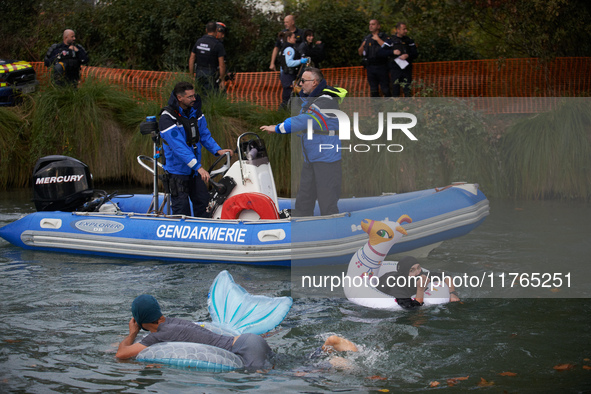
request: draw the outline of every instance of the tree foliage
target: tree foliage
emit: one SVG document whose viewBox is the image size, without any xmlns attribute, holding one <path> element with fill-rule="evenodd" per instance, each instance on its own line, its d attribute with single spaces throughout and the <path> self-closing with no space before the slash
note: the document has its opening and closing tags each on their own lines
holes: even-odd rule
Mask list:
<svg viewBox="0 0 591 394">
<path fill-rule="evenodd" d="M 0 26 L 0 58 L 15 58 L 40 62 L 50 44 L 61 41 L 61 34 L 65 28 L 75 29 L 78 41 L 90 52 L 91 65 L 166 71 L 187 70 L 190 51 L 196 40 L 204 34 L 204 25 L 210 21 L 222 21 L 228 26 L 225 44 L 230 71 L 266 71 L 276 36 L 283 27 L 283 16 L 290 13 L 296 15 L 298 27 L 314 29 L 318 38 L 326 44 L 327 59 L 322 66 L 337 67 L 360 65 L 360 59 L 356 51 L 362 39 L 368 32 L 368 20 L 378 18 L 383 30 L 391 33 L 398 21 L 405 21 L 409 28 L 409 34 L 418 44 L 420 55 L 418 61 L 439 61 L 487 58 L 528 57 L 551 58 L 558 56 L 591 56 L 591 2 L 584 0 L 339 0 L 332 1 L 310 0 L 285 0 L 285 13 L 280 15 L 255 9 L 251 0 L 229 0 L 218 2 L 207 0 L 98 0 L 0 0 L 0 14 L 3 20 Z"/>
</svg>

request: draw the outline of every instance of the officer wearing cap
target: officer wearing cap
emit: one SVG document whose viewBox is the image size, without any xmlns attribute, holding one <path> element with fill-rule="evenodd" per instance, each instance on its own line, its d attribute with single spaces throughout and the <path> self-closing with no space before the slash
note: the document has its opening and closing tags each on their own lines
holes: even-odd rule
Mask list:
<svg viewBox="0 0 591 394">
<path fill-rule="evenodd" d="M 216 39 L 217 39 L 222 42 L 224 41 L 226 30 L 227 28 L 225 24 L 221 22 L 216 22 Z"/>
<path fill-rule="evenodd" d="M 88 63 L 89 59 L 85 49 L 80 45 L 75 43 L 76 38 L 74 30 L 66 29 L 63 33 L 63 42 L 54 44 L 49 48 L 45 56 L 44 61 L 45 66 L 49 68 L 53 67 L 52 80 L 56 85 L 61 86 L 70 85 L 76 87 L 80 78 L 80 73 L 81 65 Z"/>
<path fill-rule="evenodd" d="M 197 85 L 202 87 L 204 91 L 224 89 L 225 85 L 224 77 L 226 72 L 224 58 L 226 53 L 222 42 L 216 38 L 218 28 L 216 22 L 209 22 L 206 26 L 206 34 L 198 40 L 192 50 L 189 61 L 189 71 L 195 75 Z"/>
<path fill-rule="evenodd" d="M 407 25 L 400 21 L 396 26 L 396 34 L 392 36 L 390 41 L 385 44 L 379 52 L 379 56 L 389 58 L 388 62 L 392 84 L 392 97 L 400 97 L 400 87 L 403 87 L 404 97 L 411 97 L 411 91 L 410 86 L 412 82 L 412 64 L 419 54 L 415 42 L 407 36 Z"/>
<path fill-rule="evenodd" d="M 363 61 L 366 68 L 368 82 L 370 86 L 370 97 L 379 97 L 380 87 L 384 97 L 390 97 L 389 77 L 388 70 L 387 59 L 377 55 L 382 47 L 391 38 L 386 34 L 380 31 L 380 24 L 376 19 L 372 19 L 369 23 L 369 28 L 370 34 L 366 36 L 358 50 L 359 55 L 363 57 Z"/>
</svg>

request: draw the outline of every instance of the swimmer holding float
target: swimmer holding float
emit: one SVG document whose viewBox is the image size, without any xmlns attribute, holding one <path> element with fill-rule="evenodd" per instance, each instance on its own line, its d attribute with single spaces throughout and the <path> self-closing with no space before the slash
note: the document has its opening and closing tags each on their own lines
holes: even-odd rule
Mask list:
<svg viewBox="0 0 591 394">
<path fill-rule="evenodd" d="M 407 215 L 403 215 L 395 222 L 387 220 L 377 221 L 366 219 L 362 221 L 361 227 L 369 236 L 369 241 L 352 256 L 348 268 L 347 275 L 350 279 L 357 276 L 370 278 L 377 277 L 377 286 L 373 286 L 364 281 L 362 286 L 355 286 L 353 280 L 344 283 L 345 294 L 349 300 L 359 305 L 377 309 L 396 310 L 414 308 L 419 306 L 459 301 L 459 298 L 448 276 L 430 283 L 430 279 L 436 276 L 422 269 L 415 257 L 407 256 L 403 257 L 399 262 L 384 261 L 391 247 L 408 233 L 402 225 L 408 223 L 412 223 L 412 219 Z"/>
<path fill-rule="evenodd" d="M 135 298 L 131 306 L 132 317 L 129 322 L 129 333 L 118 346 L 116 357 L 120 359 L 135 358 L 140 361 L 195 368 L 199 370 L 218 372 L 239 369 L 247 369 L 270 368 L 273 352 L 265 340 L 260 336 L 279 325 L 291 308 L 292 302 L 291 297 L 269 297 L 249 294 L 245 289 L 235 283 L 228 271 L 222 271 L 216 278 L 210 288 L 208 296 L 208 308 L 213 322 L 194 323 L 188 320 L 164 316 L 158 302 L 153 296 L 145 294 Z M 320 349 L 326 353 L 350 351 L 357 352 L 357 346 L 346 339 L 333 335 L 328 338 Z M 330 364 L 336 367 L 346 367 L 348 363 L 339 357 L 333 357 Z M 142 329 L 150 332 L 136 343 L 136 338 Z"/>
</svg>

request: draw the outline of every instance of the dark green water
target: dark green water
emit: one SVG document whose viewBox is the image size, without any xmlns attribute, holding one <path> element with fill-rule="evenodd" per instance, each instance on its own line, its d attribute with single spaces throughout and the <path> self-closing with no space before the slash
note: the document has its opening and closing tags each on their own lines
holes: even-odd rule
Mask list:
<svg viewBox="0 0 591 394">
<path fill-rule="evenodd" d="M 546 291 L 531 298 L 470 288 L 461 289 L 462 302 L 407 312 L 386 312 L 364 309 L 341 299 L 298 298 L 283 324 L 267 340 L 279 356 L 275 369 L 262 373 L 209 373 L 114 359 L 117 344 L 127 334 L 131 300 L 140 293 L 151 293 L 160 300 L 165 315 L 209 321 L 206 304 L 208 287 L 219 271 L 228 269 L 236 281 L 253 294 L 290 295 L 290 270 L 223 264 L 170 264 L 153 261 L 110 259 L 25 251 L 0 241 L 0 285 L 1 309 L 0 330 L 0 392 L 196 392 L 325 392 L 329 391 L 362 392 L 402 392 L 447 389 L 449 379 L 463 377 L 450 390 L 484 390 L 491 392 L 578 392 L 591 390 L 591 355 L 591 301 L 587 298 L 573 298 L 573 294 L 589 297 L 591 278 L 588 267 L 591 244 L 589 233 L 590 205 L 583 203 L 491 201 L 491 216 L 468 236 L 445 243 L 420 262 L 426 267 L 458 273 L 503 272 L 572 272 L 572 291 Z M 352 364 L 348 370 L 325 369 L 322 361 L 308 359 L 309 354 L 331 334 L 343 335 L 360 345 L 360 353 L 345 355 Z M 0 194 L 0 226 L 33 210 L 28 190 Z M 557 372 L 553 366 L 572 363 L 572 369 Z M 428 388 L 434 380 L 440 383 L 437 389 Z M 516 376 L 502 376 L 502 372 L 513 372 Z M 482 379 L 492 385 L 481 388 Z"/>
</svg>

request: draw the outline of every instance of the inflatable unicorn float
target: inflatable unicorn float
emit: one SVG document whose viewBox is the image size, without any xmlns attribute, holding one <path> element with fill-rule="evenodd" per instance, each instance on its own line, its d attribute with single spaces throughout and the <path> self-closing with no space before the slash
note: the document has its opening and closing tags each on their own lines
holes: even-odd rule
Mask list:
<svg viewBox="0 0 591 394">
<path fill-rule="evenodd" d="M 355 253 L 351 259 L 348 267 L 347 276 L 352 280 L 344 281 L 344 291 L 347 298 L 354 303 L 363 306 L 377 309 L 398 310 L 403 309 L 397 302 L 395 297 L 380 290 L 385 285 L 379 279 L 390 273 L 397 273 L 398 262 L 384 261 L 391 247 L 408 233 L 402 226 L 405 223 L 411 223 L 412 219 L 407 215 L 403 215 L 395 222 L 388 220 L 378 221 L 366 219 L 361 222 L 361 227 L 369 236 L 368 242 Z M 423 301 L 425 305 L 440 304 L 449 302 L 450 295 L 448 286 L 443 282 L 436 286 L 433 282 L 426 288 Z"/>
</svg>

